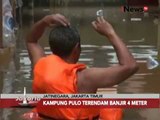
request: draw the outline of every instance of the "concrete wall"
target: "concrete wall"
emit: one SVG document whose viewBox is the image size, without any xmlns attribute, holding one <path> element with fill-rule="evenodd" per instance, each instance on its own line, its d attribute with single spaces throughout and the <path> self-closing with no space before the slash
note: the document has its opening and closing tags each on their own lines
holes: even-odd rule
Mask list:
<svg viewBox="0 0 160 120">
<path fill-rule="evenodd" d="M 157 44 L 158 52 L 158 60 L 160 60 L 160 17 L 157 19 L 159 19 L 158 23 L 159 21 L 158 26 L 158 46 Z M 159 1 L 159 10 L 160 8 L 160 0 Z"/>
<path fill-rule="evenodd" d="M 2 46 L 2 0 L 0 0 L 0 49 Z"/>
</svg>

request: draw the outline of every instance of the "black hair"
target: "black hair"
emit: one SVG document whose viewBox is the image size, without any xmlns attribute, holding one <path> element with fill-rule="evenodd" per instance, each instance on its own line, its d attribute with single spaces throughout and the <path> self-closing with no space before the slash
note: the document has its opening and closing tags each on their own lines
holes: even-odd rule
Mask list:
<svg viewBox="0 0 160 120">
<path fill-rule="evenodd" d="M 49 43 L 51 50 L 53 53 L 54 54 L 55 54 L 61 57 L 65 57 L 69 55 L 70 55 L 70 54 L 77 43 L 79 43 L 80 46 L 80 36 L 76 28 L 74 27 L 69 27 L 59 26 L 57 27 L 52 29 L 49 36 Z"/>
</svg>

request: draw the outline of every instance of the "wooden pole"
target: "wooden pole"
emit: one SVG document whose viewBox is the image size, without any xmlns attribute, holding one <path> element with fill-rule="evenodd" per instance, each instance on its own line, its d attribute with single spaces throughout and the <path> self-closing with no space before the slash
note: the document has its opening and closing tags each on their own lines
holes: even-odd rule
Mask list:
<svg viewBox="0 0 160 120">
<path fill-rule="evenodd" d="M 0 0 L 0 48 L 4 47 L 3 46 L 3 41 L 2 43 L 3 35 L 2 37 L 3 33 L 1 32 L 3 32 L 2 28 L 3 30 L 2 25 L 2 0 Z"/>
<path fill-rule="evenodd" d="M 32 26 L 34 23 L 34 0 L 31 1 L 32 9 Z"/>
<path fill-rule="evenodd" d="M 158 45 L 157 43 L 158 51 L 158 59 L 160 62 L 160 18 L 158 18 Z M 160 9 L 160 0 L 159 1 L 159 8 L 157 9 Z"/>
<path fill-rule="evenodd" d="M 160 21 L 159 19 L 158 28 L 158 42 L 157 46 L 158 50 L 158 60 L 160 60 Z"/>
</svg>

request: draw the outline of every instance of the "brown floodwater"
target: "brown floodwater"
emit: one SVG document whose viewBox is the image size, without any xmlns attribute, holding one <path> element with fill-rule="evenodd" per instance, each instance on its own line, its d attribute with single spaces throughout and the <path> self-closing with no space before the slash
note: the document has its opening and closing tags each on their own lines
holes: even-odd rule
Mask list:
<svg viewBox="0 0 160 120">
<path fill-rule="evenodd" d="M 26 33 L 28 33 L 34 21 L 36 21 L 44 16 L 44 15 L 54 13 L 59 13 L 63 14 L 70 19 L 71 23 L 79 29 L 81 35 L 82 45 L 82 52 L 79 61 L 84 63 L 91 67 L 104 67 L 111 66 L 117 63 L 117 59 L 116 54 L 113 48 L 106 39 L 95 32 L 92 28 L 91 23 L 96 17 L 96 11 L 103 8 L 105 18 L 112 23 L 118 34 L 121 36 L 131 52 L 132 52 L 140 67 L 139 71 L 134 75 L 127 80 L 122 83 L 118 85 L 117 90 L 118 93 L 160 93 L 160 67 L 152 70 L 147 69 L 146 62 L 149 55 L 157 59 L 160 57 L 158 53 L 160 52 L 160 48 L 157 47 L 160 46 L 160 25 L 157 14 L 152 13 L 125 13 L 120 10 L 120 7 L 107 7 L 103 6 L 93 7 L 68 7 L 64 5 L 61 8 L 51 4 L 50 7 L 41 7 L 32 9 L 25 7 L 24 9 L 23 7 L 22 26 L 16 33 L 17 42 L 16 46 L 10 49 L 3 53 L 0 53 L 0 58 L 4 58 L 0 62 L 0 91 L 3 93 L 23 93 L 23 86 L 27 87 L 27 93 L 31 93 L 32 78 L 31 65 L 25 45 L 25 39 Z M 160 109 L 126 109 L 124 115 L 124 120 L 160 120 Z M 19 116 L 30 109 L 0 109 L 0 120 L 20 120 Z M 44 48 L 46 54 L 51 54 L 50 50 L 48 46 L 48 37 L 49 29 L 47 29 L 45 33 L 41 39 L 41 43 Z M 131 21 L 131 18 L 140 18 L 141 20 L 135 21 Z M 15 52 L 14 57 L 12 54 L 13 50 Z M 102 92 L 106 92 L 105 88 Z"/>
</svg>

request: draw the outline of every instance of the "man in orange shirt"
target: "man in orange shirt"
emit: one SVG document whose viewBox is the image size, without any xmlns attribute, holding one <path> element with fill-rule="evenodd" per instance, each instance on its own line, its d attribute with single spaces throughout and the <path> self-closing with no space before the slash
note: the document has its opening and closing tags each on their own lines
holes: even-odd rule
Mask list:
<svg viewBox="0 0 160 120">
<path fill-rule="evenodd" d="M 99 17 L 94 21 L 92 23 L 93 28 L 99 33 L 104 36 L 108 38 L 110 43 L 112 44 L 116 52 L 119 62 L 116 66 L 103 68 L 88 68 L 83 64 L 78 64 L 77 62 L 79 58 L 81 50 L 80 38 L 79 34 L 76 29 L 71 26 L 69 21 L 62 15 L 56 14 L 46 16 L 35 24 L 32 29 L 26 40 L 27 47 L 29 54 L 31 60 L 34 68 L 34 72 L 33 91 L 35 93 L 59 93 L 63 94 L 70 93 L 96 93 L 98 88 L 106 88 L 118 84 L 122 82 L 135 73 L 138 69 L 136 62 L 132 55 L 126 46 L 120 38 L 116 33 L 110 23 L 107 22 L 103 17 Z M 96 120 L 99 116 L 99 111 L 95 109 L 69 109 L 71 108 L 61 109 L 55 108 L 51 109 L 47 109 L 45 106 L 44 109 L 37 107 L 37 111 L 39 115 L 43 118 L 47 118 L 59 120 L 70 119 L 79 120 L 91 120 L 89 119 Z M 39 38 L 41 37 L 44 32 L 46 27 L 51 27 L 53 28 L 50 34 L 49 39 L 49 43 L 51 50 L 53 54 L 46 57 L 42 47 L 38 43 Z M 102 116 L 101 114 L 99 119 L 110 120 L 119 120 L 120 118 L 115 119 L 114 116 L 108 117 L 105 118 L 104 111 Z M 111 112 L 115 112 L 114 110 Z"/>
</svg>

